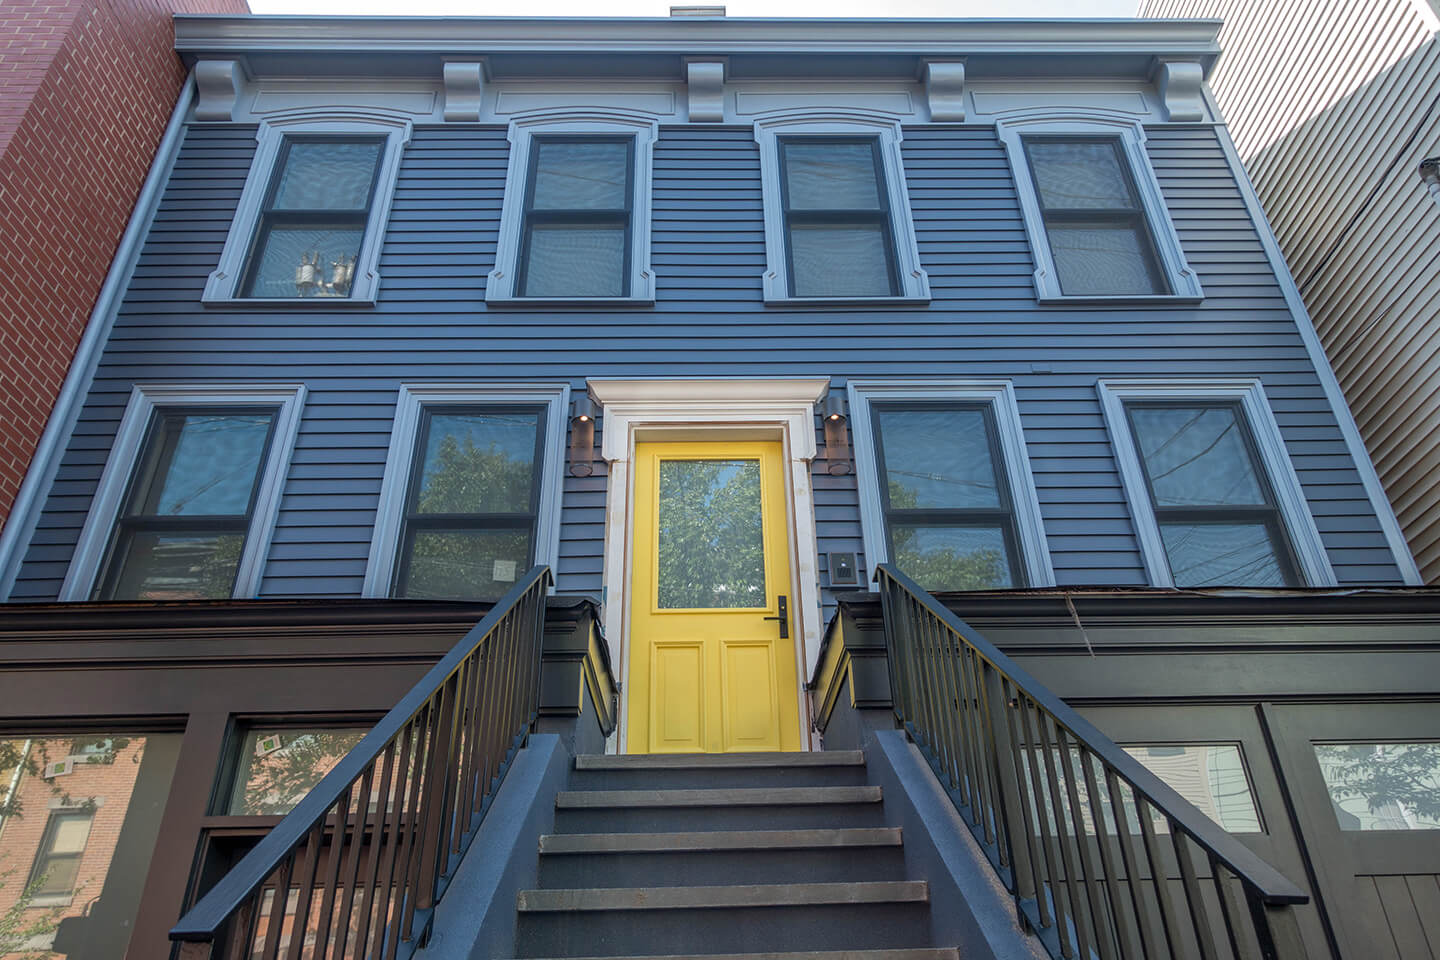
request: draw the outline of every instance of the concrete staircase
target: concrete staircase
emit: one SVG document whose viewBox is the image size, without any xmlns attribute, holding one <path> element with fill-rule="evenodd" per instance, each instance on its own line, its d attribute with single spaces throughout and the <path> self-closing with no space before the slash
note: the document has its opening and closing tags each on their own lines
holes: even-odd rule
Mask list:
<svg viewBox="0 0 1440 960">
<path fill-rule="evenodd" d="M 515 949 L 521 957 L 695 960 L 958 960 L 956 949 L 935 949 L 928 941 L 929 888 L 925 881 L 907 878 L 901 828 L 886 823 L 880 786 L 867 785 L 861 752 L 577 757 L 569 786 L 556 799 L 555 832 L 541 837 L 538 887 L 518 893 Z"/>
</svg>

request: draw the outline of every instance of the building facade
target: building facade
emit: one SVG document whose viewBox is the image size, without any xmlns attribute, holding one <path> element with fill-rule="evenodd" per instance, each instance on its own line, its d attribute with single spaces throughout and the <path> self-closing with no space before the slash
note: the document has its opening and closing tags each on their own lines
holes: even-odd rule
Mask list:
<svg viewBox="0 0 1440 960">
<path fill-rule="evenodd" d="M 122 291 L 77 364 L 70 424 L 31 473 L 33 506 L 12 519 L 2 553 L 6 743 L 73 733 L 180 737 L 159 829 L 179 851 L 154 859 L 135 907 L 131 953 L 158 950 L 181 907 L 214 882 L 490 604 L 539 564 L 606 639 L 620 692 L 612 752 L 817 750 L 824 724 L 810 688 L 845 610 L 889 562 L 989 632 L 1201 809 L 1308 892 L 1300 929 L 1312 955 L 1353 955 L 1353 945 L 1421 924 L 1418 908 L 1375 935 L 1400 899 L 1385 876 L 1435 886 L 1419 858 L 1440 826 L 1426 803 L 1367 790 L 1330 746 L 1362 744 L 1435 778 L 1437 605 L 1423 589 L 1400 531 L 1205 81 L 1218 56 L 1216 21 L 761 21 L 710 15 L 649 20 L 177 17 L 175 46 L 194 69 L 194 98 L 182 100 L 112 278 Z M 1375 910 L 1345 913 L 1349 890 L 1366 882 Z M 39 842 L 35 862 L 65 851 Z"/>
<path fill-rule="evenodd" d="M 1360 4 L 1149 1 L 1139 5 L 1143 17 L 1199 16 L 1224 18 L 1220 40 L 1226 51 L 1209 83 L 1266 210 L 1426 581 L 1440 576 L 1440 510 L 1433 481 L 1437 461 L 1435 384 L 1439 303 L 1433 278 L 1432 245 L 1440 224 L 1440 212 L 1417 173 L 1421 162 L 1440 153 L 1440 115 L 1430 91 L 1440 73 L 1439 16 L 1429 0 L 1379 0 Z"/>
</svg>

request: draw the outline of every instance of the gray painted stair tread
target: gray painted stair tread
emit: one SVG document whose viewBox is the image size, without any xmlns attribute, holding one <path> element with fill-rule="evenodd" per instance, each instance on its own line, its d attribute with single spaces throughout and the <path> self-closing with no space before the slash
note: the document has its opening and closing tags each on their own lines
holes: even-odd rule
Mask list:
<svg viewBox="0 0 1440 960">
<path fill-rule="evenodd" d="M 575 770 L 589 770 L 709 769 L 825 767 L 832 766 L 860 766 L 865 763 L 862 751 L 815 751 L 810 752 L 768 753 L 696 754 L 634 755 L 580 755 L 575 758 Z"/>
<path fill-rule="evenodd" d="M 834 787 L 801 787 L 592 791 L 564 791 L 557 794 L 556 807 L 560 809 L 599 808 L 644 808 L 665 807 L 756 806 L 875 803 L 882 801 L 881 788 L 877 786 L 838 786 Z"/>
<path fill-rule="evenodd" d="M 540 854 L 667 852 L 687 853 L 701 851 L 757 850 L 895 846 L 902 844 L 902 830 L 897 827 L 869 828 L 717 831 L 658 833 L 608 833 L 543 835 L 540 839 Z"/>
<path fill-rule="evenodd" d="M 960 960 L 958 949 L 952 948 L 913 948 L 909 949 L 870 949 L 834 951 L 694 955 L 636 956 L 597 958 L 574 958 L 574 960 Z"/>
<path fill-rule="evenodd" d="M 689 887 L 657 887 L 524 890 L 517 895 L 517 910 L 522 913 L 678 909 L 779 907 L 846 904 L 924 902 L 928 901 L 928 884 L 924 881 L 870 881 L 862 882 L 769 884 Z"/>
</svg>

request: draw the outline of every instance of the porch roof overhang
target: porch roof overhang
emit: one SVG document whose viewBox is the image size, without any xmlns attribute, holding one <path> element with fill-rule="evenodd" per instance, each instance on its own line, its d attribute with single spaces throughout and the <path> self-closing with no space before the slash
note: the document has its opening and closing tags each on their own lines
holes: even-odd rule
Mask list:
<svg viewBox="0 0 1440 960">
<path fill-rule="evenodd" d="M 1026 19 L 738 18 L 718 17 L 616 18 L 230 16 L 177 14 L 174 19 L 176 48 L 188 62 L 210 58 L 243 58 L 254 75 L 433 76 L 446 60 L 484 58 L 492 79 L 580 76 L 682 81 L 687 57 L 727 58 L 727 76 L 736 79 L 920 77 L 925 60 L 965 58 L 969 77 L 1080 77 L 1149 79 L 1158 60 L 1175 59 L 1199 62 L 1207 75 L 1221 52 L 1216 38 L 1223 23 L 1215 19 Z"/>
</svg>

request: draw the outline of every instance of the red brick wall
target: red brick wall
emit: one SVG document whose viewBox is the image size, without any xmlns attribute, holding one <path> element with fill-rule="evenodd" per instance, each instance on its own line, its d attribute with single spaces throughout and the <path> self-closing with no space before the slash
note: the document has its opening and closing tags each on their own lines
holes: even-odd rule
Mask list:
<svg viewBox="0 0 1440 960">
<path fill-rule="evenodd" d="M 73 355 L 186 73 L 172 46 L 171 12 L 247 12 L 246 0 L 3 0 L 0 4 L 0 524 L 7 515 Z"/>
</svg>

